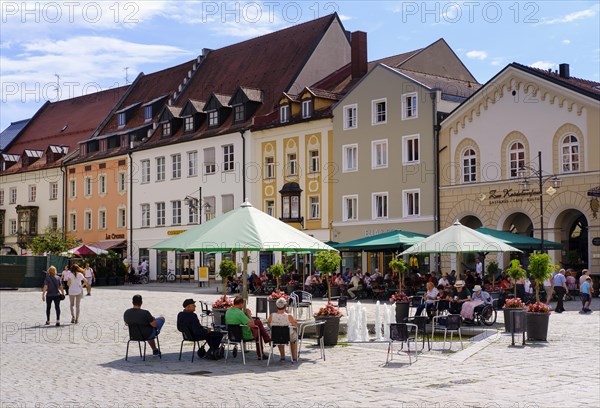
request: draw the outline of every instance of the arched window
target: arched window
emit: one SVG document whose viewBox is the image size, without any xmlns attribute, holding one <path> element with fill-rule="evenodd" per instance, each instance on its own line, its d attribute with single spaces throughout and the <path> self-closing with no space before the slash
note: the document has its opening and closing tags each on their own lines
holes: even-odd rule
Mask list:
<svg viewBox="0 0 600 408">
<path fill-rule="evenodd" d="M 579 171 L 580 165 L 579 150 L 579 142 L 576 136 L 572 135 L 568 135 L 563 138 L 561 144 L 561 148 L 562 172 L 565 173 L 571 172 L 575 172 Z"/>
<path fill-rule="evenodd" d="M 467 183 L 476 182 L 477 180 L 476 168 L 477 160 L 475 151 L 471 148 L 467 148 L 463 153 L 462 158 L 463 183 Z"/>
<path fill-rule="evenodd" d="M 512 143 L 509 148 L 509 178 L 517 178 L 519 169 L 525 165 L 525 148 L 522 143 L 517 141 Z"/>
</svg>

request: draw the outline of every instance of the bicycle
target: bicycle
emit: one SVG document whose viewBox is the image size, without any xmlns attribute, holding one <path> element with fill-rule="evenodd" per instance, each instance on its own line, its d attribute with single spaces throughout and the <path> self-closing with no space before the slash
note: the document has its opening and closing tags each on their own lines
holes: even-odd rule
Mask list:
<svg viewBox="0 0 600 408">
<path fill-rule="evenodd" d="M 176 278 L 175 274 L 174 274 L 172 269 L 169 269 L 167 273 L 163 272 L 160 273 L 162 274 L 157 275 L 157 281 L 161 283 L 165 282 L 175 282 Z"/>
</svg>

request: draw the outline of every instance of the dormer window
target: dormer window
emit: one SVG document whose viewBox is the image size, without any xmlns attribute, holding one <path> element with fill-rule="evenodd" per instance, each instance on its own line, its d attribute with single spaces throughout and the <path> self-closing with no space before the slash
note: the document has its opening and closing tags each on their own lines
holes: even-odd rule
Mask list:
<svg viewBox="0 0 600 408">
<path fill-rule="evenodd" d="M 117 123 L 118 127 L 124 127 L 126 123 L 126 113 L 124 112 L 122 112 L 117 114 Z"/>
<path fill-rule="evenodd" d="M 219 125 L 219 117 L 218 110 L 212 110 L 208 112 L 208 126 L 210 127 L 214 127 Z"/>
<path fill-rule="evenodd" d="M 285 123 L 289 122 L 290 110 L 290 109 L 289 105 L 284 105 L 280 106 L 279 114 L 280 116 L 280 123 Z"/>
<path fill-rule="evenodd" d="M 152 105 L 150 105 L 144 107 L 144 117 L 145 121 L 148 121 L 152 119 L 153 113 Z"/>
<path fill-rule="evenodd" d="M 312 100 L 308 99 L 310 100 L 306 100 L 302 101 L 302 117 L 303 119 L 310 118 L 312 115 Z"/>
<path fill-rule="evenodd" d="M 171 124 L 170 122 L 166 122 L 162 124 L 162 135 L 163 137 L 170 136 L 171 134 Z"/>
<path fill-rule="evenodd" d="M 184 131 L 186 132 L 190 132 L 194 130 L 194 117 L 192 116 L 186 116 L 184 119 Z"/>
<path fill-rule="evenodd" d="M 244 104 L 240 104 L 235 106 L 234 107 L 234 123 L 238 123 L 243 122 L 246 120 L 245 113 L 245 106 Z"/>
</svg>

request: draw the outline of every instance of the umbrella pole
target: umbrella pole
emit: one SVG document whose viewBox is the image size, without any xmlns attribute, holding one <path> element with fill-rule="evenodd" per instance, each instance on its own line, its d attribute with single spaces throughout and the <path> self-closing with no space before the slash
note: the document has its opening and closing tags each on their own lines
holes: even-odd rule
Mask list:
<svg viewBox="0 0 600 408">
<path fill-rule="evenodd" d="M 247 285 L 248 285 L 247 275 L 248 257 L 248 250 L 244 247 L 242 261 L 243 267 L 242 284 L 243 282 L 242 294 L 243 300 L 244 298 L 245 303 L 247 303 L 248 297 Z"/>
</svg>

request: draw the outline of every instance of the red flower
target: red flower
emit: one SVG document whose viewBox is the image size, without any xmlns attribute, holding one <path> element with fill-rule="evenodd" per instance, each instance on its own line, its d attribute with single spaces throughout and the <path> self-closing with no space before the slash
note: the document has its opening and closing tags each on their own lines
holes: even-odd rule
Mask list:
<svg viewBox="0 0 600 408">
<path fill-rule="evenodd" d="M 401 302 L 409 302 L 409 298 L 405 293 L 401 292 L 396 292 L 389 298 L 390 303 Z"/>
<path fill-rule="evenodd" d="M 326 306 L 321 308 L 320 308 L 318 312 L 314 314 L 315 317 L 320 316 L 342 316 L 342 314 L 337 307 L 335 307 L 332 303 L 328 302 Z"/>
<path fill-rule="evenodd" d="M 225 296 L 222 296 L 224 297 L 218 299 L 212 304 L 212 308 L 217 309 L 225 309 L 229 308 L 233 306 L 233 300 L 230 299 Z"/>
<path fill-rule="evenodd" d="M 508 299 L 506 300 L 504 305 L 504 309 L 511 309 L 515 308 L 516 309 L 521 308 L 521 309 L 525 308 L 525 305 L 520 298 L 511 298 L 513 299 Z"/>
<path fill-rule="evenodd" d="M 547 313 L 550 311 L 549 306 L 541 302 L 537 302 L 533 304 L 528 305 L 527 312 L 538 313 Z"/>
<path fill-rule="evenodd" d="M 285 292 L 278 290 L 274 292 L 269 296 L 268 295 L 267 300 L 276 300 L 280 298 L 287 300 L 289 299 L 289 297 Z"/>
</svg>

